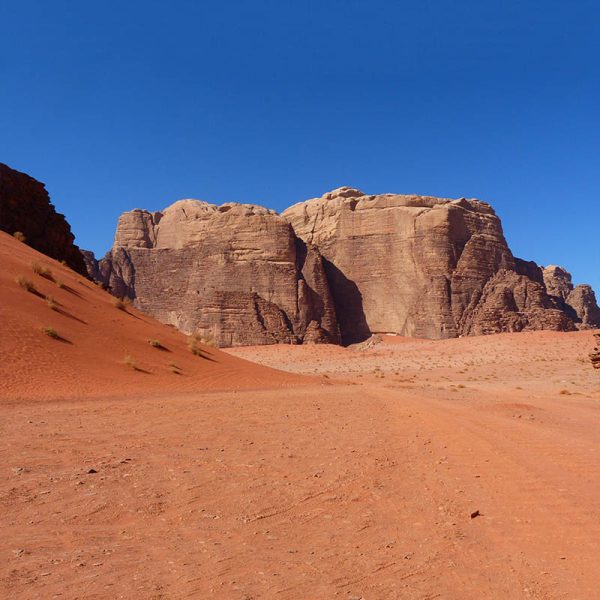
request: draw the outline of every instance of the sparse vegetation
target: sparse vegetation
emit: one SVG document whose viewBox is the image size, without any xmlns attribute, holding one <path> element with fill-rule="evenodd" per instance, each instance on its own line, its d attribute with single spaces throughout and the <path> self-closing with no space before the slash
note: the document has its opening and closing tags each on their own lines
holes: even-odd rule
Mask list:
<svg viewBox="0 0 600 600">
<path fill-rule="evenodd" d="M 193 333 L 189 338 L 188 342 L 188 346 L 192 354 L 197 356 L 201 355 L 203 351 L 201 346 L 202 342 L 202 336 L 198 333 Z"/>
<path fill-rule="evenodd" d="M 174 363 L 172 362 L 168 364 L 172 373 L 180 375 L 181 373 L 181 369 Z"/>
<path fill-rule="evenodd" d="M 32 262 L 31 266 L 34 273 L 49 280 L 54 281 L 54 278 L 51 270 L 48 268 L 36 262 Z"/>
<path fill-rule="evenodd" d="M 216 346 L 216 343 L 212 334 L 212 333 L 208 332 L 200 338 L 202 343 L 209 346 L 213 347 Z"/>
<path fill-rule="evenodd" d="M 116 298 L 113 300 L 113 304 L 117 309 L 125 311 L 127 310 L 127 307 L 131 305 L 131 300 L 127 298 Z"/>
<path fill-rule="evenodd" d="M 20 231 L 16 231 L 13 233 L 13 237 L 19 241 L 23 243 L 26 243 L 27 239 L 25 235 Z"/>
<path fill-rule="evenodd" d="M 125 365 L 132 369 L 136 371 L 140 371 L 142 370 L 137 364 L 134 358 L 130 355 L 126 355 L 123 361 Z"/>
<path fill-rule="evenodd" d="M 33 293 L 37 293 L 37 289 L 32 281 L 20 275 L 15 278 L 15 280 L 18 285 L 27 291 Z"/>
<path fill-rule="evenodd" d="M 65 284 L 60 280 L 59 279 L 55 279 L 55 282 L 57 286 L 59 289 L 63 289 L 65 288 Z"/>
<path fill-rule="evenodd" d="M 160 341 L 156 339 L 152 339 L 148 340 L 148 343 L 154 348 L 163 350 L 166 349 Z"/>
<path fill-rule="evenodd" d="M 42 332 L 47 336 L 51 338 L 56 340 L 60 339 L 60 335 L 58 333 L 54 328 L 50 327 L 42 327 Z"/>
<path fill-rule="evenodd" d="M 57 310 L 58 306 L 56 302 L 52 296 L 48 295 L 45 298 L 47 304 L 49 308 L 53 310 Z"/>
</svg>

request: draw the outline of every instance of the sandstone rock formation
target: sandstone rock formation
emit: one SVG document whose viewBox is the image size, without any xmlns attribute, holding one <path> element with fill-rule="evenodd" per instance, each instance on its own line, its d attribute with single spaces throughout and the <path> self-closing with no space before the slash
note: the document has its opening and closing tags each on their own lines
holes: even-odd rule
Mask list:
<svg viewBox="0 0 600 600">
<path fill-rule="evenodd" d="M 534 329 L 575 330 L 575 322 L 561 304 L 547 293 L 540 268 L 514 257 L 506 244 L 500 221 L 488 204 L 477 200 L 437 198 L 388 194 L 367 196 L 359 190 L 345 187 L 289 208 L 281 214 L 292 224 L 297 235 L 307 243 L 316 246 L 324 259 L 344 343 L 361 341 L 373 333 L 397 333 L 402 335 L 435 338 Z"/>
<path fill-rule="evenodd" d="M 600 309 L 598 306 L 595 294 L 591 286 L 584 284 L 580 284 L 575 287 L 566 300 L 566 304 L 573 309 L 577 317 L 578 328 L 586 329 L 595 329 L 600 328 Z"/>
<path fill-rule="evenodd" d="M 122 215 L 119 220 L 113 247 L 106 257 L 94 265 L 93 257 L 88 259 L 91 271 L 117 295 L 131 298 L 139 308 L 164 322 L 174 325 L 186 333 L 196 332 L 212 336 L 219 346 L 280 343 L 317 342 L 339 343 L 340 337 L 333 303 L 320 255 L 314 248 L 298 239 L 289 224 L 275 212 L 258 206 L 241 204 L 214 205 L 196 200 L 181 200 L 163 211 L 153 213 L 137 209 Z"/>
<path fill-rule="evenodd" d="M 0 230 L 13 234 L 17 232 L 23 233 L 28 244 L 35 249 L 57 260 L 63 260 L 78 273 L 86 275 L 87 271 L 80 250 L 74 243 L 74 238 L 69 225 L 63 215 L 57 213 L 43 184 L 25 174 L 12 169 L 4 164 L 0 163 Z"/>
<path fill-rule="evenodd" d="M 564 269 L 553 264 L 543 269 L 543 279 L 549 294 L 558 299 L 562 304 L 563 310 L 571 316 L 580 329 L 600 328 L 600 312 L 594 292 L 589 285 L 581 284 L 575 287 L 572 283 L 572 276 Z"/>
<path fill-rule="evenodd" d="M 340 188 L 323 196 L 297 204 L 280 214 L 255 205 L 229 204 L 218 206 L 195 200 L 181 200 L 163 211 L 154 213 L 137 209 L 120 216 L 113 248 L 101 262 L 86 255 L 90 275 L 108 285 L 115 295 L 132 298 L 140 309 L 189 333 L 211 334 L 221 346 L 252 344 L 315 342 L 356 343 L 382 332 L 429 338 L 442 338 L 536 329 L 569 330 L 599 324 L 594 294 L 589 286 L 573 287 L 569 273 L 557 267 L 544 269 L 513 256 L 504 238 L 500 221 L 490 206 L 482 201 L 387 194 L 369 196 L 353 188 Z"/>
<path fill-rule="evenodd" d="M 595 334 L 596 346 L 590 355 L 591 362 L 594 368 L 600 369 L 600 334 Z"/>
</svg>

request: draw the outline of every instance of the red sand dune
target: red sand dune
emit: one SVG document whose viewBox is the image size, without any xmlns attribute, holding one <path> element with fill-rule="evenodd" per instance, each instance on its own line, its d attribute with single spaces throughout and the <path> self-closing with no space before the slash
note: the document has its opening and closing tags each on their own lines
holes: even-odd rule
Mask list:
<svg viewBox="0 0 600 600">
<path fill-rule="evenodd" d="M 195 356 L 189 350 L 186 337 L 173 328 L 162 324 L 130 307 L 121 310 L 116 307 L 112 296 L 78 274 L 0 231 L 0 320 L 3 330 L 0 339 L 0 400 L 85 398 L 137 392 L 198 391 L 268 387 L 293 384 L 298 378 L 238 359 L 203 344 L 201 356 Z M 63 283 L 62 289 L 51 279 L 34 273 L 31 265 L 35 263 L 50 270 L 52 278 Z M 36 293 L 28 292 L 15 281 L 20 276 L 34 283 Z M 53 339 L 44 334 L 42 328 L 52 327 L 62 339 Z M 149 340 L 158 340 L 165 349 L 151 347 Z M 46 296 L 52 296 L 56 305 L 54 309 L 48 306 Z"/>
</svg>

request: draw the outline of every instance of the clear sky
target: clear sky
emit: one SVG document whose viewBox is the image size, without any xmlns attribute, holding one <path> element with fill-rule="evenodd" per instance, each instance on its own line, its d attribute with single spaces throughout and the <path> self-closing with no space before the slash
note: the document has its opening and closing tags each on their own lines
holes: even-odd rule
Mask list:
<svg viewBox="0 0 600 600">
<path fill-rule="evenodd" d="M 577 282 L 590 282 L 600 293 L 600 5 L 594 1 L 493 1 L 263 0 L 164 1 L 0 0 L 0 160 L 45 182 L 57 209 L 66 214 L 80 245 L 102 255 L 110 247 L 118 214 L 135 207 L 157 210 L 184 196 L 220 203 L 234 201 L 262 204 L 278 210 L 344 184 L 370 193 L 398 192 L 455 197 L 475 197 L 491 202 L 502 219 L 509 244 L 517 256 L 568 267 Z"/>
</svg>

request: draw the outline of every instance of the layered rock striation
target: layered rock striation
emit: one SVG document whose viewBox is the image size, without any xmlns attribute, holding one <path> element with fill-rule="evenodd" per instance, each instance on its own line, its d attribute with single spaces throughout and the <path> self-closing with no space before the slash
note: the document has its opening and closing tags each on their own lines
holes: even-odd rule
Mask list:
<svg viewBox="0 0 600 600">
<path fill-rule="evenodd" d="M 344 343 L 357 342 L 374 333 L 388 333 L 429 338 L 441 338 L 533 329 L 571 330 L 576 329 L 577 315 L 566 308 L 563 300 L 548 293 L 542 271 L 536 264 L 515 258 L 506 244 L 500 221 L 489 204 L 476 200 L 439 198 L 391 194 L 367 195 L 354 188 L 339 188 L 321 197 L 294 205 L 282 213 L 299 237 L 319 250 L 324 259 Z"/>
<path fill-rule="evenodd" d="M 591 286 L 584 284 L 573 286 L 571 274 L 561 267 L 551 265 L 543 269 L 543 279 L 549 294 L 555 297 L 565 312 L 571 316 L 580 329 L 589 329 L 600 328 L 600 309 L 597 303 L 595 294 Z"/>
<path fill-rule="evenodd" d="M 90 268 L 99 280 L 107 284 L 115 295 L 131 298 L 141 310 L 188 333 L 196 332 L 211 337 L 221 346 L 282 343 L 319 342 L 339 343 L 340 337 L 334 306 L 320 255 L 316 249 L 296 237 L 290 225 L 275 212 L 258 206 L 242 204 L 226 204 L 218 206 L 196 200 L 181 200 L 163 211 L 154 213 L 137 209 L 122 215 L 119 220 L 112 250 L 97 265 L 90 261 Z"/>
<path fill-rule="evenodd" d="M 341 188 L 291 207 L 281 214 L 258 206 L 242 204 L 215 205 L 195 200 L 181 200 L 163 211 L 154 213 L 137 209 L 120 216 L 112 250 L 100 262 L 86 255 L 90 275 L 108 285 L 114 294 L 131 298 L 141 310 L 188 333 L 210 334 L 220 346 L 303 342 L 356 343 L 381 332 L 432 339 L 538 329 L 570 331 L 580 327 L 600 326 L 600 315 L 590 286 L 573 287 L 569 273 L 556 267 L 541 268 L 537 264 L 514 257 L 507 245 L 499 219 L 490 205 L 474 199 L 450 199 L 389 194 L 367 195 L 354 188 Z"/>
<path fill-rule="evenodd" d="M 74 236 L 64 216 L 56 212 L 43 183 L 38 181 L 27 175 L 0 163 L 0 229 L 12 235 L 18 232 L 23 234 L 27 243 L 35 249 L 55 259 L 63 261 L 80 274 L 87 275 L 87 271 L 82 254 L 74 242 Z"/>
</svg>

